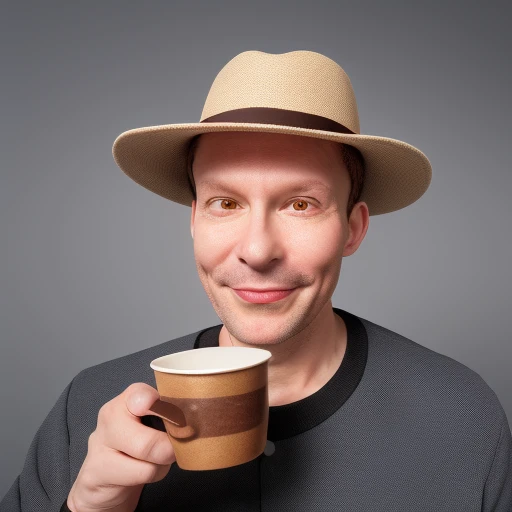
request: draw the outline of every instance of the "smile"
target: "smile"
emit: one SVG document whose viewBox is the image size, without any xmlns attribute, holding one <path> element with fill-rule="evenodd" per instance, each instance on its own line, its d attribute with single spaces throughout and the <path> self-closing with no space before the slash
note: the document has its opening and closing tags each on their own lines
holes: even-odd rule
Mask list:
<svg viewBox="0 0 512 512">
<path fill-rule="evenodd" d="M 243 290 L 233 289 L 234 292 L 242 299 L 247 302 L 254 303 L 270 303 L 278 301 L 283 299 L 291 294 L 295 290 L 296 289 L 282 290 L 273 290 L 257 292 L 258 291 Z"/>
</svg>

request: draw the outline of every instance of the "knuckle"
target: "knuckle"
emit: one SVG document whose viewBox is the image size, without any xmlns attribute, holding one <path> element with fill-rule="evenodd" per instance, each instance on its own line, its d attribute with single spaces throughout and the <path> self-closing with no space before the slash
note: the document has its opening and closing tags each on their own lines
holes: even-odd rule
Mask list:
<svg viewBox="0 0 512 512">
<path fill-rule="evenodd" d="M 132 438 L 132 447 L 134 455 L 137 458 L 144 461 L 149 461 L 153 448 L 154 443 L 152 441 L 141 435 L 136 437 Z"/>
<path fill-rule="evenodd" d="M 75 493 L 75 495 L 73 497 L 73 503 L 76 510 L 80 510 L 85 509 L 85 508 L 87 505 L 84 500 L 82 496 L 79 494 Z"/>
<path fill-rule="evenodd" d="M 110 413 L 111 403 L 110 401 L 102 405 L 98 413 L 98 422 L 100 423 L 104 422 L 104 420 L 108 417 Z"/>
<path fill-rule="evenodd" d="M 83 488 L 89 492 L 93 490 L 96 482 L 94 477 L 94 473 L 89 471 L 84 471 L 81 477 L 81 484 Z"/>
<path fill-rule="evenodd" d="M 80 473 L 80 478 L 79 482 L 80 484 L 80 488 L 88 492 L 92 492 L 96 488 L 97 484 L 96 472 L 90 469 L 89 465 L 85 464 Z"/>
<path fill-rule="evenodd" d="M 96 431 L 94 431 L 89 435 L 88 440 L 88 451 L 93 451 L 91 450 L 95 447 L 96 443 L 97 436 Z"/>
</svg>

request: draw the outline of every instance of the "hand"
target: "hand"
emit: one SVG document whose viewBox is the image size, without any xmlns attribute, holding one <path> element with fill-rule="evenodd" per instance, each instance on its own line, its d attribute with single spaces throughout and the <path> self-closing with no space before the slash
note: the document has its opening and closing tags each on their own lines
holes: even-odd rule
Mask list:
<svg viewBox="0 0 512 512">
<path fill-rule="evenodd" d="M 103 405 L 99 411 L 96 430 L 89 436 L 87 455 L 68 497 L 67 504 L 72 512 L 132 512 L 136 509 L 144 484 L 161 480 L 166 476 L 172 464 L 176 461 L 175 453 L 167 433 L 142 425 L 140 417 L 152 413 L 149 409 L 159 397 L 157 390 L 144 383 L 133 383 L 122 393 Z"/>
</svg>

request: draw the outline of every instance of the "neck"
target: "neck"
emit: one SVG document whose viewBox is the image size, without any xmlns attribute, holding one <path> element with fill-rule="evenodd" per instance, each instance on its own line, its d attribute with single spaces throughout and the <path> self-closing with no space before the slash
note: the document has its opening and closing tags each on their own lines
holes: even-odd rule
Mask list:
<svg viewBox="0 0 512 512">
<path fill-rule="evenodd" d="M 259 344 L 256 348 L 264 348 L 272 353 L 268 366 L 269 392 L 269 405 L 274 406 L 287 404 L 309 396 L 325 385 L 336 372 L 344 356 L 347 343 L 347 333 L 345 323 L 332 309 L 331 300 L 326 305 L 309 325 L 299 333 L 283 342 L 275 345 L 269 344 Z M 219 346 L 240 346 L 255 347 L 238 340 L 223 326 L 219 334 Z"/>
</svg>

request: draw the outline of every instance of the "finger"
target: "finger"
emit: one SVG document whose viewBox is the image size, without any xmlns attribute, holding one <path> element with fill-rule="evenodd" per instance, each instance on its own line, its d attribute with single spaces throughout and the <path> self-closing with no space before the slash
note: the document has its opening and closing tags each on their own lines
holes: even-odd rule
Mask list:
<svg viewBox="0 0 512 512">
<path fill-rule="evenodd" d="M 175 453 L 167 433 L 163 432 L 141 425 L 133 424 L 114 432 L 107 445 L 134 458 L 145 461 L 157 464 L 170 464 L 175 461 Z"/>
<path fill-rule="evenodd" d="M 98 427 L 91 437 L 93 445 L 104 445 L 137 459 L 157 464 L 166 465 L 170 464 L 176 460 L 173 448 L 167 433 L 143 425 L 138 414 L 146 415 L 155 398 L 159 396 L 157 391 L 149 385 L 142 383 L 135 383 L 130 386 L 120 395 L 103 406 L 98 416 Z"/>
<path fill-rule="evenodd" d="M 92 435 L 92 443 L 96 445 L 102 445 L 126 454 L 134 458 L 156 464 L 166 465 L 176 461 L 173 447 L 167 433 L 146 426 L 141 424 L 139 419 L 133 417 L 130 413 L 116 414 L 115 412 L 106 419 L 104 415 L 99 423 L 100 427 Z"/>
<path fill-rule="evenodd" d="M 109 486 L 113 485 L 125 487 L 129 487 L 158 481 L 164 478 L 170 469 L 171 464 L 165 465 L 155 464 L 134 458 L 105 446 L 100 448 L 96 457 L 91 458 L 91 462 L 87 471 L 97 481 L 99 486 Z"/>
</svg>

